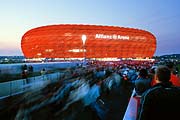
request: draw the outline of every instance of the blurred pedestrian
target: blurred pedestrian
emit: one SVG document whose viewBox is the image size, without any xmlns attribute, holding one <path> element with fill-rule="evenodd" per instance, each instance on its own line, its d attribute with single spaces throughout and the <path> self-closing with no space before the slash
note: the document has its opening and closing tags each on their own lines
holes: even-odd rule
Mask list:
<svg viewBox="0 0 180 120">
<path fill-rule="evenodd" d="M 45 68 L 44 68 L 40 71 L 41 75 L 45 75 L 46 73 L 46 72 Z"/>
</svg>

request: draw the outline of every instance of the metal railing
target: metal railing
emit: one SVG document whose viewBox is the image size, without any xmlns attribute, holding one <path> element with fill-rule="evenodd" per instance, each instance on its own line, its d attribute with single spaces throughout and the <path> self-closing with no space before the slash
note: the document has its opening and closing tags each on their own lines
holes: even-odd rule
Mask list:
<svg viewBox="0 0 180 120">
<path fill-rule="evenodd" d="M 30 90 L 38 89 L 42 88 L 48 84 L 55 82 L 61 79 L 63 73 L 57 72 L 55 73 L 47 74 L 39 76 L 32 77 L 26 78 L 28 79 L 23 79 L 17 80 L 1 83 L 0 84 L 0 99 L 7 98 L 5 97 L 13 96 L 18 94 L 23 93 Z"/>
</svg>

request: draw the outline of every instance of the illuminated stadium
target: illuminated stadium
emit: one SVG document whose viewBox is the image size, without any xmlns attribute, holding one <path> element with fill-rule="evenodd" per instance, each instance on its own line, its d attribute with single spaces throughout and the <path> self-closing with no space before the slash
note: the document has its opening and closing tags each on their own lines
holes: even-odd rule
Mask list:
<svg viewBox="0 0 180 120">
<path fill-rule="evenodd" d="M 147 31 L 138 29 L 113 26 L 90 25 L 68 24 L 61 24 L 55 25 L 44 26 L 32 29 L 28 31 L 23 35 L 21 43 L 22 51 L 26 58 L 82 58 L 86 55 L 86 58 L 150 58 L 154 55 L 156 48 L 156 39 L 154 35 Z"/>
</svg>

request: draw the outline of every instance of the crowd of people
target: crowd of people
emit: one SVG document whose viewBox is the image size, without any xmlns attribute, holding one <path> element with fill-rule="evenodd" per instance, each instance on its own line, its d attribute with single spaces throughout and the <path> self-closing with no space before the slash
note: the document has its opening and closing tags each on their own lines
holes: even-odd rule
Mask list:
<svg viewBox="0 0 180 120">
<path fill-rule="evenodd" d="M 138 120 L 147 120 L 161 119 L 160 117 L 164 118 L 162 119 L 168 118 L 168 114 L 172 117 L 178 115 L 179 111 L 180 92 L 179 88 L 180 82 L 179 78 L 173 72 L 173 64 L 171 63 L 163 66 L 159 66 L 153 67 L 154 62 L 148 61 L 132 61 L 129 60 L 125 61 L 110 62 L 96 61 L 91 61 L 87 63 L 86 67 L 77 66 L 76 68 L 70 68 L 66 70 L 61 78 L 58 82 L 48 85 L 40 90 L 36 90 L 25 93 L 22 97 L 22 102 L 18 108 L 15 118 L 16 120 L 27 119 L 27 120 L 35 118 L 39 115 L 43 115 L 42 119 L 51 119 L 76 120 L 79 113 L 80 113 L 84 110 L 91 109 L 96 115 L 92 119 L 106 120 L 109 109 L 105 102 L 101 96 L 106 95 L 111 95 L 110 93 L 112 89 L 122 86 L 131 90 L 132 92 L 134 88 L 136 92 L 135 96 L 140 96 L 141 100 L 140 105 L 138 111 Z M 179 108 L 176 110 L 173 108 Z M 44 74 L 44 71 L 41 72 Z M 171 78 L 173 75 L 173 79 Z"/>
</svg>

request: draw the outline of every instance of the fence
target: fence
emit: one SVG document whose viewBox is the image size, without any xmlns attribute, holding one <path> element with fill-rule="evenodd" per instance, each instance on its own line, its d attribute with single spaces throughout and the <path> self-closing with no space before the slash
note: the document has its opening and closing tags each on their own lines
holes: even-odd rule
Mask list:
<svg viewBox="0 0 180 120">
<path fill-rule="evenodd" d="M 47 74 L 40 76 L 32 77 L 25 79 L 16 80 L 8 82 L 0 83 L 0 99 L 1 99 L 11 96 L 25 92 L 29 90 L 42 88 L 43 87 L 50 83 L 56 82 L 56 81 L 60 80 L 63 73 L 57 72 L 58 73 Z"/>
</svg>

